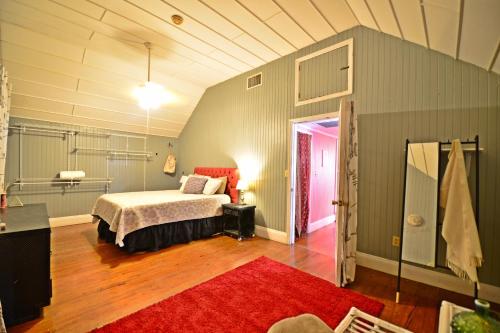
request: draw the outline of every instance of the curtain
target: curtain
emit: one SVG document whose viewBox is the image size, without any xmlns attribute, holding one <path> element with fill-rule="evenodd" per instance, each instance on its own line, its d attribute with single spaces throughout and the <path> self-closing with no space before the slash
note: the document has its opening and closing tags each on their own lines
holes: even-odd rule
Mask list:
<svg viewBox="0 0 500 333">
<path fill-rule="evenodd" d="M 357 230 L 357 203 L 358 181 L 358 156 L 357 117 L 354 111 L 353 102 L 347 102 L 343 99 L 341 103 L 340 122 L 341 126 L 339 176 L 339 181 L 340 189 L 339 198 L 343 203 L 338 209 L 343 211 L 339 214 L 338 229 L 340 233 L 339 238 L 342 242 L 338 248 L 337 260 L 340 260 L 341 276 L 341 285 L 343 286 L 354 281 L 356 264 Z"/>
<path fill-rule="evenodd" d="M 306 233 L 309 219 L 309 202 L 310 180 L 311 158 L 311 136 L 304 133 L 298 132 L 297 137 L 297 166 L 296 179 L 295 202 L 295 217 L 296 237 L 301 237 L 302 233 Z"/>
</svg>

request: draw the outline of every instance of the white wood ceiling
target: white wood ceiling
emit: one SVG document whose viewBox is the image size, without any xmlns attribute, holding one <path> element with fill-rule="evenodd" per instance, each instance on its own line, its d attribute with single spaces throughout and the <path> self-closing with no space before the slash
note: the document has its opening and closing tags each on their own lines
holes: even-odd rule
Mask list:
<svg viewBox="0 0 500 333">
<path fill-rule="evenodd" d="M 1 60 L 7 67 L 14 87 L 12 110 L 14 116 L 146 133 L 146 113 L 136 106 L 131 93 L 134 87 L 145 81 L 147 57 L 143 42 L 153 42 L 152 80 L 165 86 L 176 97 L 174 102 L 151 114 L 149 134 L 178 137 L 206 88 L 357 25 L 363 25 L 427 47 L 500 74 L 500 0 L 192 0 L 0 0 L 0 18 Z M 182 15 L 185 22 L 180 26 L 174 25 L 169 18 L 174 14 Z"/>
</svg>

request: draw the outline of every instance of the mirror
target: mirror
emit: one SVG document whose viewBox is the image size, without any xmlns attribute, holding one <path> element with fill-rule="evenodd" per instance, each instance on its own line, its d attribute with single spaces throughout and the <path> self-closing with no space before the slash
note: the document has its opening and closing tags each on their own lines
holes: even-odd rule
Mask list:
<svg viewBox="0 0 500 333">
<path fill-rule="evenodd" d="M 405 200 L 403 226 L 402 259 L 406 261 L 432 267 L 436 266 L 435 258 L 436 248 L 437 216 L 438 202 L 438 189 L 439 153 L 440 148 L 438 142 L 430 143 L 414 143 L 408 144 L 405 192 Z"/>
</svg>

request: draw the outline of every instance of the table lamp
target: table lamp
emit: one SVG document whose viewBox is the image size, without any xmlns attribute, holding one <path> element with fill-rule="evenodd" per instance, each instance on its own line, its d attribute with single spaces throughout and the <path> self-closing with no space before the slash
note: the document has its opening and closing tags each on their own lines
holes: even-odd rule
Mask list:
<svg viewBox="0 0 500 333">
<path fill-rule="evenodd" d="M 244 194 L 245 190 L 248 190 L 248 182 L 240 179 L 237 184 L 236 189 L 240 191 L 239 199 L 240 201 L 239 203 L 243 205 L 245 204 L 244 199 Z"/>
</svg>

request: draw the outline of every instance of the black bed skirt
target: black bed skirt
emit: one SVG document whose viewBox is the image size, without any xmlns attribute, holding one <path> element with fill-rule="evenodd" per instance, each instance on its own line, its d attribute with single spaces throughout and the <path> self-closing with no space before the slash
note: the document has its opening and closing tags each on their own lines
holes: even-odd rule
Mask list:
<svg viewBox="0 0 500 333">
<path fill-rule="evenodd" d="M 124 239 L 124 250 L 130 253 L 141 251 L 157 251 L 175 244 L 184 243 L 188 243 L 194 240 L 210 237 L 223 231 L 223 227 L 222 216 L 169 223 L 167 223 L 148 227 L 138 230 L 126 235 Z M 116 237 L 116 233 L 109 230 L 109 224 L 105 221 L 101 219 L 98 225 L 98 232 L 99 238 L 114 244 Z"/>
</svg>

